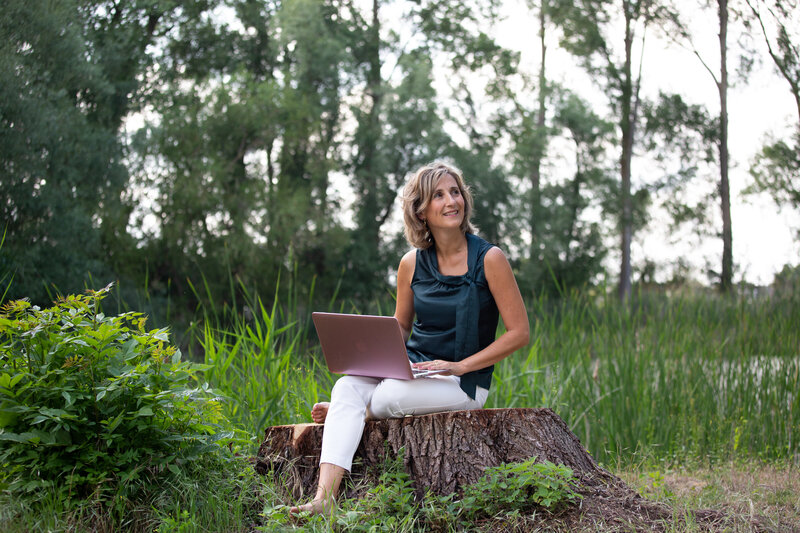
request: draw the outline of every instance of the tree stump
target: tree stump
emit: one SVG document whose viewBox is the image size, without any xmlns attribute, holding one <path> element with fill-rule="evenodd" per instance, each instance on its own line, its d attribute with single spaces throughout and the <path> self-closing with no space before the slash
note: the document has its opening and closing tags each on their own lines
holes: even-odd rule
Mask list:
<svg viewBox="0 0 800 533">
<path fill-rule="evenodd" d="M 613 477 L 598 466 L 559 416 L 550 409 L 489 409 L 446 412 L 420 416 L 367 421 L 351 474 L 353 478 L 363 477 L 371 468 L 383 464 L 389 451 L 394 458 L 401 448 L 405 448 L 404 467 L 414 481 L 417 492 L 421 495 L 428 489 L 438 494 L 448 494 L 480 479 L 486 468 L 506 463 L 524 461 L 533 456 L 570 467 L 582 481 L 589 481 L 592 485 L 611 482 Z M 261 474 L 273 469 L 281 473 L 293 497 L 301 499 L 315 493 L 323 426 L 316 423 L 269 427 L 257 455 L 256 468 Z"/>
<path fill-rule="evenodd" d="M 344 496 L 358 498 L 373 482 L 388 454 L 393 458 L 404 447 L 403 464 L 415 485 L 416 497 L 423 497 L 427 489 L 444 495 L 459 491 L 464 486 L 478 481 L 486 468 L 537 457 L 537 462 L 547 461 L 565 465 L 573 470 L 582 500 L 554 517 L 544 513 L 541 520 L 557 520 L 556 528 L 567 530 L 594 530 L 594 526 L 602 524 L 606 531 L 662 531 L 673 515 L 673 510 L 666 505 L 644 499 L 621 480 L 599 466 L 560 417 L 549 408 L 519 408 L 515 409 L 489 409 L 445 412 L 421 416 L 368 421 L 354 460 L 350 479 L 367 481 L 344 485 Z M 315 494 L 323 426 L 316 423 L 268 427 L 255 460 L 255 469 L 262 474 L 273 472 L 279 475 L 289 497 L 296 501 L 308 500 Z M 701 510 L 694 513 L 694 522 L 706 531 L 730 526 L 730 518 L 715 510 Z M 754 531 L 765 530 L 752 523 Z"/>
</svg>

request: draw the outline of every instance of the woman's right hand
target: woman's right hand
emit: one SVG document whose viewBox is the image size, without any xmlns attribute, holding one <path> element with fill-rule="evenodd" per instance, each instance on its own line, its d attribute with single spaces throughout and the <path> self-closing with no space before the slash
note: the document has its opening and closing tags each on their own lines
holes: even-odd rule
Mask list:
<svg viewBox="0 0 800 533">
<path fill-rule="evenodd" d="M 454 362 L 443 360 L 434 360 L 432 361 L 426 361 L 418 363 L 413 363 L 412 366 L 417 369 L 424 370 L 431 370 L 444 371 L 439 375 L 449 375 L 462 376 L 465 372 L 460 362 Z"/>
</svg>

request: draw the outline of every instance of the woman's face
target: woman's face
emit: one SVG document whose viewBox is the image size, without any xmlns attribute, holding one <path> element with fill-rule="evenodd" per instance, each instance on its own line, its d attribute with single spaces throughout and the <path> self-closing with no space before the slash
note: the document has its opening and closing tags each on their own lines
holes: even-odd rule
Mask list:
<svg viewBox="0 0 800 533">
<path fill-rule="evenodd" d="M 451 175 L 447 174 L 440 178 L 434 189 L 430 202 L 422 215 L 423 220 L 426 220 L 429 228 L 439 227 L 444 228 L 460 227 L 464 217 L 464 199 L 456 181 Z"/>
</svg>

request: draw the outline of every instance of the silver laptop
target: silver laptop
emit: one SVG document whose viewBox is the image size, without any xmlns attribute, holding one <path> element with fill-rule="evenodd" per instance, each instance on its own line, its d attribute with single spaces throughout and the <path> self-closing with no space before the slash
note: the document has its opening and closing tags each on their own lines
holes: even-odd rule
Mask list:
<svg viewBox="0 0 800 533">
<path fill-rule="evenodd" d="M 414 379 L 444 372 L 440 370 L 429 371 L 412 369 L 399 323 L 395 317 L 313 312 L 312 317 L 328 368 L 332 373 L 384 378 Z"/>
</svg>

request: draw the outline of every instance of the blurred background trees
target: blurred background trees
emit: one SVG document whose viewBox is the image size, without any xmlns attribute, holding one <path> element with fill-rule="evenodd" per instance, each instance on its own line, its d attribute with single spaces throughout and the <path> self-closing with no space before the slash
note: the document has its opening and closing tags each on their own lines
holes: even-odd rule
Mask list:
<svg viewBox="0 0 800 533">
<path fill-rule="evenodd" d="M 745 0 L 752 17 L 749 21 L 767 45 L 769 56 L 773 63 L 777 72 L 787 83 L 796 105 L 797 121 L 794 125 L 793 135 L 785 139 L 775 139 L 765 144 L 754 163 L 751 172 L 755 180 L 751 190 L 769 193 L 778 205 L 796 209 L 800 204 L 800 10 L 796 1 L 768 0 Z"/>
<path fill-rule="evenodd" d="M 712 229 L 711 202 L 723 206 L 727 160 L 724 99 L 721 113 L 668 93 L 649 101 L 641 92 L 648 36 L 667 30 L 688 40 L 679 6 L 668 2 L 615 0 L 531 0 L 518 12 L 530 18 L 529 47 L 537 49 L 539 63 L 531 72 L 520 65 L 519 51 L 501 47 L 493 30 L 504 7 L 504 2 L 409 0 L 179 1 L 77 1 L 49 2 L 8 0 L 0 26 L 0 205 L 6 238 L 0 248 L 0 274 L 14 276 L 7 297 L 30 297 L 35 303 L 115 278 L 131 294 L 146 294 L 152 305 L 190 313 L 202 298 L 227 302 L 240 287 L 269 298 L 291 278 L 298 294 L 365 302 L 391 293 L 393 268 L 406 245 L 401 236 L 398 195 L 408 172 L 433 159 L 445 157 L 462 169 L 476 193 L 476 222 L 483 236 L 507 250 L 527 296 L 608 282 L 625 298 L 635 278 L 649 280 L 650 259 L 633 256 L 631 246 L 657 203 L 671 216 L 671 223 Z M 746 0 L 733 6 L 744 33 L 768 46 L 764 61 L 771 61 L 798 103 L 797 2 Z M 796 132 L 767 143 L 752 164 L 752 191 L 768 192 L 779 202 L 795 207 L 800 200 L 800 102 Z M 590 100 L 549 78 L 547 44 L 555 39 L 596 83 L 597 97 Z M 725 291 L 733 286 L 730 219 L 721 230 L 702 230 L 725 241 L 720 270 L 710 268 L 709 277 Z M 727 85 L 724 56 L 715 79 L 722 100 Z"/>
</svg>

